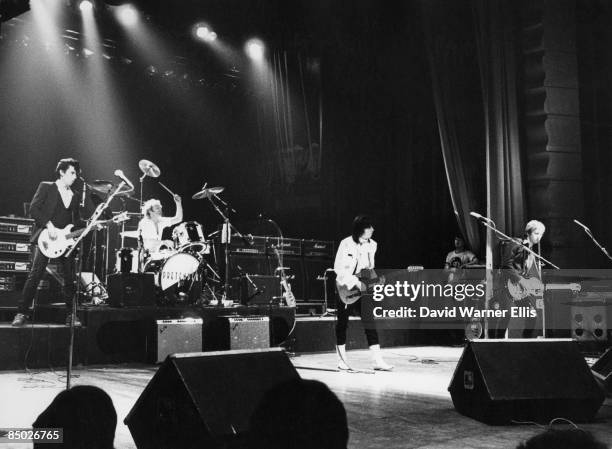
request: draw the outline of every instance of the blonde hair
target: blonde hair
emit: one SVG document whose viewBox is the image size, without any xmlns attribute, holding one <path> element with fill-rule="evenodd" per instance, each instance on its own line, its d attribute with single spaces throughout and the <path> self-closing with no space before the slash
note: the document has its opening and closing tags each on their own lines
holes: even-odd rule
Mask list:
<svg viewBox="0 0 612 449">
<path fill-rule="evenodd" d="M 142 212 L 146 217 L 150 217 L 150 213 L 153 208 L 154 207 L 158 205 L 161 207 L 161 202 L 157 199 L 149 199 L 143 204 L 142 208 Z"/>
<path fill-rule="evenodd" d="M 539 228 L 544 234 L 546 227 L 545 229 L 545 225 L 541 222 L 537 220 L 531 220 L 526 224 L 525 228 L 525 232 L 528 236 L 529 235 L 535 230 Z"/>
</svg>

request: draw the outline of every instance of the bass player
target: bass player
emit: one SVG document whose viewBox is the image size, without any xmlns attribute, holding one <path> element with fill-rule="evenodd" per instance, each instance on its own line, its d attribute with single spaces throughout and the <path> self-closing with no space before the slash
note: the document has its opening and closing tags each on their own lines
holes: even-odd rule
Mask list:
<svg viewBox="0 0 612 449">
<path fill-rule="evenodd" d="M 48 230 L 49 236 L 52 240 L 57 239 L 60 230 L 70 224 L 74 225 L 81 224 L 79 211 L 80 195 L 75 194 L 71 187 L 80 173 L 80 166 L 77 160 L 69 158 L 59 160 L 55 171 L 57 178 L 55 182 L 41 182 L 30 204 L 30 215 L 35 221 L 34 231 L 30 241 L 32 245 L 32 264 L 22 292 L 22 296 L 18 304 L 18 312 L 15 316 L 11 326 L 21 327 L 26 323 L 29 309 L 33 304 L 38 285 L 43 276 L 49 260 L 41 251 L 37 244 L 38 236 L 44 229 Z M 66 307 L 66 325 L 70 325 L 72 303 L 75 293 L 75 282 L 74 257 L 61 256 L 57 260 L 62 265 L 65 282 L 63 291 Z M 82 323 L 76 317 L 74 325 L 78 326 Z"/>
<path fill-rule="evenodd" d="M 362 291 L 367 291 L 366 287 L 356 274 L 364 270 L 372 270 L 375 265 L 375 255 L 377 248 L 377 244 L 372 238 L 374 230 L 373 223 L 370 217 L 363 215 L 359 215 L 354 219 L 352 235 L 347 237 L 340 242 L 334 264 L 334 270 L 337 276 L 336 281 L 339 288 L 353 289 L 358 288 Z M 375 325 L 371 295 L 365 295 L 350 304 L 346 304 L 342 301 L 338 301 L 336 329 L 336 350 L 338 358 L 338 369 L 343 370 L 352 370 L 347 362 L 346 349 L 346 333 L 350 314 L 355 313 L 360 315 L 369 347 L 373 358 L 375 370 L 386 371 L 392 370 L 393 366 L 388 364 L 383 360 L 378 339 L 378 335 Z"/>
</svg>

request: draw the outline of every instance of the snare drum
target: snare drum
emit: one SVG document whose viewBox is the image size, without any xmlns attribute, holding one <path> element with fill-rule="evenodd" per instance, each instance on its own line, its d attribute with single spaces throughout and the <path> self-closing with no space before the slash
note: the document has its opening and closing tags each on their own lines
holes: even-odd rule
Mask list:
<svg viewBox="0 0 612 449">
<path fill-rule="evenodd" d="M 116 258 L 115 271 L 118 273 L 138 273 L 139 253 L 137 249 L 127 248 L 123 248 L 118 250 L 116 254 Z"/>
<path fill-rule="evenodd" d="M 148 261 L 152 261 L 165 260 L 176 253 L 174 249 L 173 242 L 169 240 L 163 240 L 160 244 L 150 251 L 149 254 Z"/>
<path fill-rule="evenodd" d="M 210 254 L 210 248 L 209 243 L 205 240 L 202 227 L 198 222 L 183 222 L 173 229 L 173 238 L 176 250 L 183 252 L 195 252 L 201 254 Z"/>
</svg>

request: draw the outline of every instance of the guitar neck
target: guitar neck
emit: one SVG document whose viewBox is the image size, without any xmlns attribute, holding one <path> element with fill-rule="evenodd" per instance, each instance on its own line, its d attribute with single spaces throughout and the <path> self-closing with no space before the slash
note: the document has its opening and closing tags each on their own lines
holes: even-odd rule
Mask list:
<svg viewBox="0 0 612 449">
<path fill-rule="evenodd" d="M 68 240 L 69 239 L 75 239 L 77 238 L 84 232 L 85 228 L 75 231 L 71 232 L 67 234 L 66 234 L 65 238 Z"/>
<path fill-rule="evenodd" d="M 73 231 L 65 235 L 66 240 L 67 239 L 75 239 L 79 237 L 85 230 L 87 228 L 82 228 L 75 231 Z M 97 225 L 101 225 L 109 223 L 115 221 L 114 219 L 110 219 L 108 220 L 96 221 L 93 226 Z"/>
</svg>

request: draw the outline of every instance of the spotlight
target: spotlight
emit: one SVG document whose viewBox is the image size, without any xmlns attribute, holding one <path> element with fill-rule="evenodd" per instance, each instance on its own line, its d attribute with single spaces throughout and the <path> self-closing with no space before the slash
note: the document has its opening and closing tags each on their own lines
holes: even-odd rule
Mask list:
<svg viewBox="0 0 612 449">
<path fill-rule="evenodd" d="M 204 25 L 197 25 L 195 28 L 195 35 L 200 39 L 206 42 L 212 42 L 216 40 L 217 36 L 216 32 L 213 31 L 208 27 Z"/>
<path fill-rule="evenodd" d="M 88 0 L 84 0 L 79 3 L 79 9 L 83 12 L 93 11 L 94 6 L 92 2 Z"/>
<path fill-rule="evenodd" d="M 127 27 L 135 25 L 139 19 L 139 15 L 137 10 L 132 5 L 128 4 L 124 4 L 117 7 L 116 12 L 116 16 L 118 21 L 123 25 Z"/>
<path fill-rule="evenodd" d="M 262 41 L 258 39 L 251 39 L 246 43 L 245 50 L 248 56 L 252 59 L 256 61 L 261 61 L 263 58 L 265 49 Z"/>
</svg>

